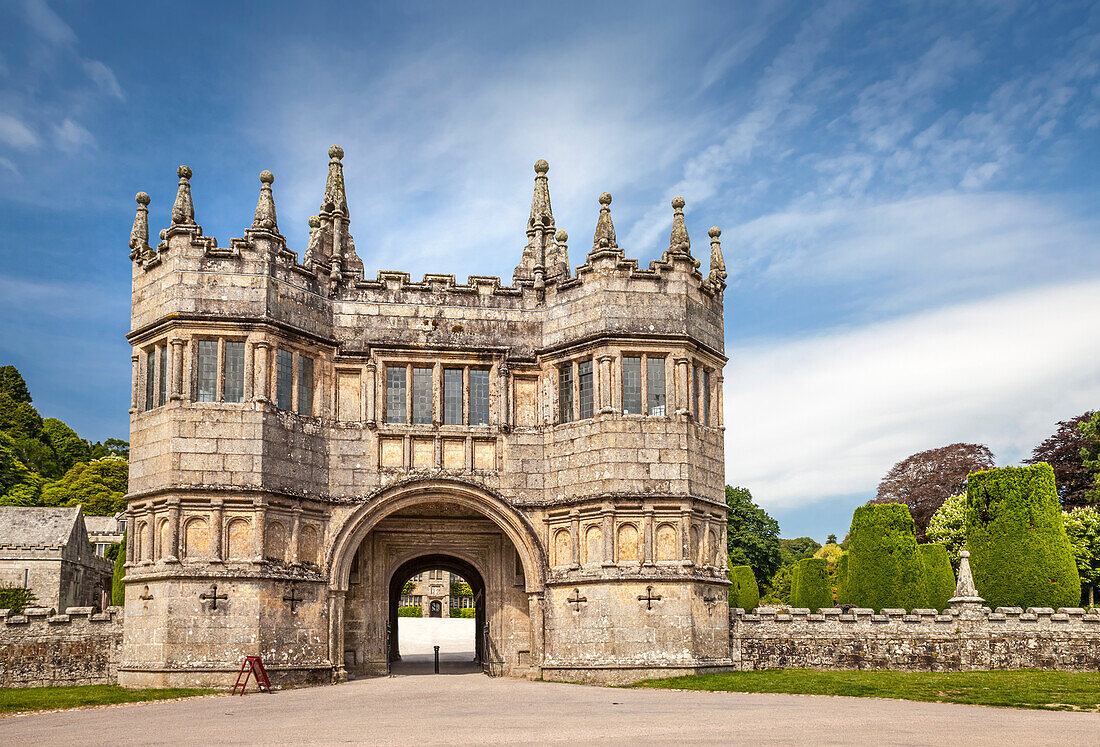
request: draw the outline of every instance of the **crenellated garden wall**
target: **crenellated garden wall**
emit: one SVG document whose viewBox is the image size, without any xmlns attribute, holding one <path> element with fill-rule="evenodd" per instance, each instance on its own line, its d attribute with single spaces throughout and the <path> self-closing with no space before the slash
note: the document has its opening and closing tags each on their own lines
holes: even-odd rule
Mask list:
<svg viewBox="0 0 1100 747">
<path fill-rule="evenodd" d="M 26 609 L 23 614 L 12 614 L 7 610 L 0 610 L 0 687 L 28 687 L 109 684 L 117 684 L 117 665 L 122 639 L 122 609 L 110 606 L 105 613 L 96 613 L 92 607 L 69 607 L 64 614 L 55 614 L 52 609 L 36 607 Z"/>
</svg>

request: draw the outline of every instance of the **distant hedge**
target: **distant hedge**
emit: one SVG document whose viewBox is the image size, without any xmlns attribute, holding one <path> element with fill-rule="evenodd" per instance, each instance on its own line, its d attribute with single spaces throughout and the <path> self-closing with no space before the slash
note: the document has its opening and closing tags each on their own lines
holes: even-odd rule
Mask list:
<svg viewBox="0 0 1100 747">
<path fill-rule="evenodd" d="M 1064 527 L 1056 490 L 1054 472 L 1048 463 L 1027 467 L 1009 467 L 970 474 L 967 489 L 967 547 L 971 555 L 971 566 L 978 592 L 990 607 L 1073 607 L 1078 605 L 1081 595 L 1081 584 L 1072 550 Z"/>
<path fill-rule="evenodd" d="M 833 606 L 833 598 L 828 573 L 826 560 L 822 558 L 806 558 L 798 562 L 799 569 L 798 574 L 799 581 L 796 595 L 792 593 L 792 607 L 807 608 L 814 612 L 822 608 L 829 608 Z"/>
<path fill-rule="evenodd" d="M 836 603 L 840 605 L 849 603 L 848 578 L 849 552 L 842 553 L 837 562 L 837 595 Z"/>
<path fill-rule="evenodd" d="M 954 595 L 956 581 L 946 546 L 942 544 L 934 543 L 918 546 L 923 555 L 925 567 L 928 593 L 927 606 L 939 610 L 944 610 L 949 606 L 948 602 Z"/>
<path fill-rule="evenodd" d="M 114 562 L 112 581 L 112 595 L 111 604 L 117 606 L 124 606 L 124 600 L 125 588 L 122 580 L 125 575 L 126 542 L 124 537 L 118 549 Z"/>
<path fill-rule="evenodd" d="M 422 607 L 418 606 L 403 606 L 398 608 L 398 617 L 422 617 Z"/>
<path fill-rule="evenodd" d="M 758 605 L 760 597 L 759 588 L 751 567 L 747 565 L 741 565 L 730 568 L 729 573 L 730 586 L 728 590 L 729 608 L 741 608 L 747 611 L 755 609 Z"/>
<path fill-rule="evenodd" d="M 799 562 L 795 562 L 791 568 L 791 585 L 790 598 L 792 602 L 792 606 L 794 606 L 793 601 L 798 593 L 800 566 Z"/>
<path fill-rule="evenodd" d="M 907 610 L 923 607 L 928 597 L 923 557 L 916 540 L 914 523 L 908 508 L 901 504 L 871 504 L 858 507 L 854 513 L 849 538 L 848 580 L 846 586 L 849 603 L 879 611 L 884 608 L 903 608 Z"/>
<path fill-rule="evenodd" d="M 449 614 L 450 618 L 475 618 L 475 608 L 451 608 Z"/>
</svg>

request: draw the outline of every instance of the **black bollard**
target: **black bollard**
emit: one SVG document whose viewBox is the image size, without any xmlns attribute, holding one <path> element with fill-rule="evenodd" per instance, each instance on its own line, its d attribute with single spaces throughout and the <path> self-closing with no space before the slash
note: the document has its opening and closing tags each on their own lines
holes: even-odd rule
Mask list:
<svg viewBox="0 0 1100 747">
<path fill-rule="evenodd" d="M 434 673 L 437 674 L 439 673 L 439 651 L 440 647 L 437 645 L 433 647 L 434 649 Z"/>
</svg>

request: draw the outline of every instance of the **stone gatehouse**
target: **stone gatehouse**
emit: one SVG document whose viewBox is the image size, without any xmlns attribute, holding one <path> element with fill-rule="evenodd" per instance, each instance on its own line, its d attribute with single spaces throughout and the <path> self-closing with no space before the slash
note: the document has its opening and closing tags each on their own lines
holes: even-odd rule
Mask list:
<svg viewBox="0 0 1100 747">
<path fill-rule="evenodd" d="M 711 228 L 707 274 L 691 251 L 681 198 L 675 198 L 670 246 L 660 259 L 642 268 L 617 245 L 609 194 L 600 195 L 594 239 L 583 264 L 571 271 L 566 234 L 554 226 L 545 161 L 537 161 L 527 239 L 510 286 L 495 277 L 428 274 L 418 282 L 402 271 L 365 272 L 352 236 L 339 147 L 332 147 L 323 197 L 302 256 L 288 249 L 277 222 L 270 172 L 263 172 L 253 226 L 223 247 L 197 225 L 188 167 L 180 166 L 178 193 L 158 246 L 149 245 L 148 195 L 140 192 L 133 232 L 131 465 L 127 516 L 126 601 L 119 681 L 126 686 L 224 684 L 246 654 L 261 654 L 276 683 L 324 682 L 387 672 L 396 652 L 395 624 L 403 580 L 438 567 L 463 577 L 475 591 L 479 654 L 485 668 L 509 675 L 611 683 L 730 666 L 726 569 L 722 405 L 724 267 L 717 228 Z"/>
</svg>

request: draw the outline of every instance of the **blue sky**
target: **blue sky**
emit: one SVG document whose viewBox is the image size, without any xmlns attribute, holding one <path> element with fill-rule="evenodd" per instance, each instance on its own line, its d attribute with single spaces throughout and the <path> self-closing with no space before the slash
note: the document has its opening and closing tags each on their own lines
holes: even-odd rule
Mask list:
<svg viewBox="0 0 1100 747">
<path fill-rule="evenodd" d="M 726 403 L 727 482 L 745 485 L 781 522 L 784 536 L 844 534 L 854 506 L 866 500 L 891 464 L 913 452 L 956 441 L 986 442 L 1003 465 L 1016 462 L 1060 420 L 1100 406 L 1100 10 L 1091 3 L 945 2 L 462 4 L 104 3 L 29 0 L 0 3 L 0 358 L 25 372 L 39 408 L 95 440 L 128 433 L 128 240 L 136 190 L 149 192 L 153 232 L 167 224 L 179 163 L 191 165 L 197 221 L 224 246 L 250 224 L 261 169 L 272 169 L 281 230 L 300 253 L 322 192 L 329 144 L 342 144 L 356 247 L 368 268 L 510 276 L 524 243 L 534 160 L 547 158 L 557 226 L 570 232 L 573 263 L 582 259 L 598 213 L 597 194 L 610 190 L 620 245 L 644 263 L 667 247 L 672 195 L 683 194 L 695 254 L 706 258 L 708 226 L 720 225 L 728 267 Z"/>
</svg>

